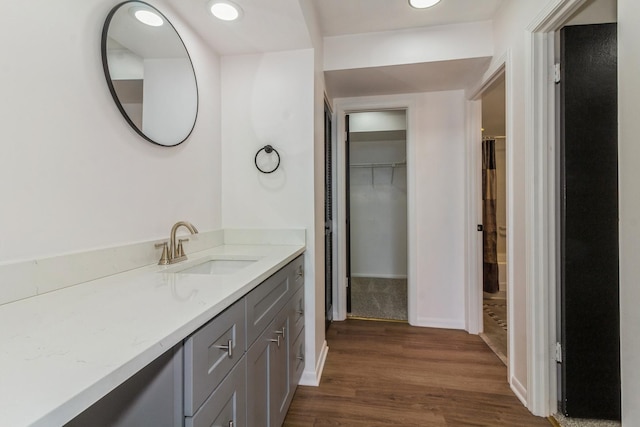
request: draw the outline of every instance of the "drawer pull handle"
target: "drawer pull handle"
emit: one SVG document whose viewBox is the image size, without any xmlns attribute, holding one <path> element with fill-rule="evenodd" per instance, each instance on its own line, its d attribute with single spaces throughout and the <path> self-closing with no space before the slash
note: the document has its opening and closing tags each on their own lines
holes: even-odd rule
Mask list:
<svg viewBox="0 0 640 427">
<path fill-rule="evenodd" d="M 298 277 L 302 277 L 304 273 L 303 267 L 301 265 L 298 269 L 297 274 Z"/>
<path fill-rule="evenodd" d="M 304 362 L 304 353 L 303 355 L 302 353 L 298 355 L 297 358 L 299 360 L 303 362 Z"/>
<path fill-rule="evenodd" d="M 281 338 L 278 334 L 277 339 L 271 339 L 268 341 L 273 342 L 275 342 L 276 343 L 278 348 L 280 347 L 280 338 Z"/>
<path fill-rule="evenodd" d="M 286 327 L 283 326 L 281 331 L 275 331 L 276 334 L 282 336 L 284 338 L 286 330 Z"/>
<path fill-rule="evenodd" d="M 234 423 L 233 420 L 230 420 L 228 424 L 228 427 L 234 427 Z"/>
<path fill-rule="evenodd" d="M 233 340 L 229 339 L 227 345 L 222 345 L 214 346 L 219 349 L 224 350 L 227 352 L 227 356 L 230 358 L 234 357 L 233 356 Z"/>
<path fill-rule="evenodd" d="M 299 316 L 303 316 L 304 314 L 304 310 L 300 309 L 301 310 L 297 310 L 296 312 Z"/>
</svg>

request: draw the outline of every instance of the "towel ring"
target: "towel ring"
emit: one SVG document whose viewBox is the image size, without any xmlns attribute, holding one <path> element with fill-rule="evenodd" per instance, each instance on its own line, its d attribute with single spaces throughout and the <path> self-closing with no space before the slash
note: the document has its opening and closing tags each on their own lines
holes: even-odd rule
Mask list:
<svg viewBox="0 0 640 427">
<path fill-rule="evenodd" d="M 280 156 L 277 150 L 270 145 L 266 145 L 260 149 L 256 154 L 254 160 L 255 165 L 257 169 L 261 172 L 265 174 L 269 174 L 275 172 L 273 171 L 277 170 L 280 164 Z M 257 159 L 259 155 L 262 151 L 263 151 L 268 154 L 275 152 L 275 153 L 277 157 L 277 163 L 273 169 L 268 171 L 261 169 L 258 165 Z"/>
</svg>

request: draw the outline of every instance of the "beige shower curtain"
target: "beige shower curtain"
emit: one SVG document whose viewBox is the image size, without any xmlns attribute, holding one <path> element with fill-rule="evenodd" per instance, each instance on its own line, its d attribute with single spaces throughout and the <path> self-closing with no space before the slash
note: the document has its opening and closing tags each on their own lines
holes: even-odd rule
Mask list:
<svg viewBox="0 0 640 427">
<path fill-rule="evenodd" d="M 493 293 L 497 293 L 499 289 L 497 255 L 497 237 L 496 214 L 496 171 L 495 148 L 495 139 L 488 139 L 482 141 L 482 154 L 483 158 L 482 177 L 483 209 L 483 288 L 484 292 Z"/>
</svg>

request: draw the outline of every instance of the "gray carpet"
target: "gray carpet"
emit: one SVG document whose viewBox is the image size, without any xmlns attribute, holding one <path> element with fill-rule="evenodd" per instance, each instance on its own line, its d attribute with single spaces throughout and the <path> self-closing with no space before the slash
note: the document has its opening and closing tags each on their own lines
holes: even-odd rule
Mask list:
<svg viewBox="0 0 640 427">
<path fill-rule="evenodd" d="M 368 278 L 351 278 L 351 308 L 350 317 L 357 317 L 396 320 L 407 321 L 407 279 L 396 279 L 374 278 L 366 277 Z"/>
<path fill-rule="evenodd" d="M 560 414 L 556 414 L 553 416 L 561 427 L 617 427 L 621 426 L 621 423 L 617 421 L 597 420 L 593 420 L 573 418 L 567 418 Z"/>
</svg>

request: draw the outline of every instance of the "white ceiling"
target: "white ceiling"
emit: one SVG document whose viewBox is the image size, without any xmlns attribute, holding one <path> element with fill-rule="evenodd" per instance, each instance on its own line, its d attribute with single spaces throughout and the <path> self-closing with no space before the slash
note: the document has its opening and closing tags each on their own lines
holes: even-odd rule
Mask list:
<svg viewBox="0 0 640 427">
<path fill-rule="evenodd" d="M 243 8 L 243 18 L 236 22 L 225 22 L 217 20 L 208 13 L 205 0 L 167 0 L 171 7 L 189 23 L 213 49 L 222 55 L 233 55 L 310 48 L 311 42 L 300 3 L 309 1 L 315 10 L 323 37 L 406 29 L 478 21 L 490 20 L 501 3 L 508 0 L 444 0 L 432 8 L 419 10 L 410 7 L 407 0 L 233 0 Z M 477 80 L 488 64 L 487 58 L 457 61 L 334 71 L 326 73 L 328 93 L 333 97 L 338 97 L 460 89 L 468 86 L 469 82 Z"/>
<path fill-rule="evenodd" d="M 472 58 L 468 59 L 414 64 L 331 71 L 325 72 L 325 80 L 328 94 L 332 97 L 350 97 L 439 91 L 464 89 L 476 82 L 478 77 L 487 69 L 490 60 L 486 58 Z"/>
<path fill-rule="evenodd" d="M 443 0 L 438 4 L 430 8 L 418 10 L 409 6 L 407 0 L 313 0 L 320 23 L 320 26 L 324 36 L 332 36 L 413 28 L 469 22 L 490 20 L 502 0 Z"/>
</svg>

